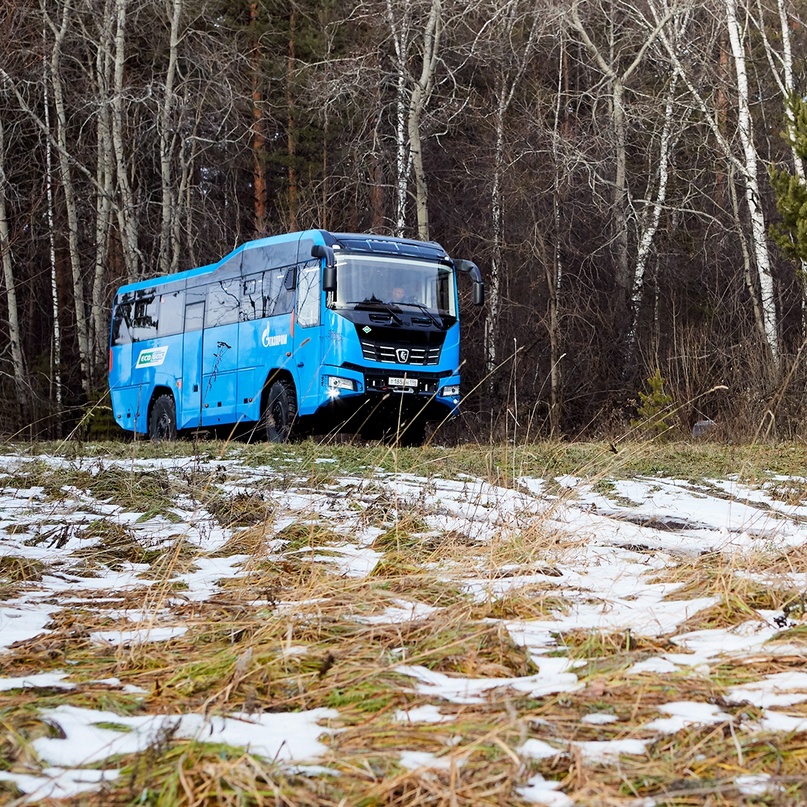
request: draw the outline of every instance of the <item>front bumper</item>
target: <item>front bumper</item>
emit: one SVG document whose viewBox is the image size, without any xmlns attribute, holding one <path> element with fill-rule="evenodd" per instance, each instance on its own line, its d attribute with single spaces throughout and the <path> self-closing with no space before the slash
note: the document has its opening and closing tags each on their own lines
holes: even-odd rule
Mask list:
<svg viewBox="0 0 807 807">
<path fill-rule="evenodd" d="M 446 408 L 454 415 L 460 404 L 460 375 L 450 371 L 436 372 L 413 371 L 409 368 L 405 369 L 390 368 L 361 370 L 343 367 L 323 368 L 321 384 L 327 403 L 336 400 L 346 401 L 361 397 L 377 400 L 378 396 L 404 396 L 411 401 L 412 405 L 423 406 L 426 398 L 441 409 Z"/>
</svg>

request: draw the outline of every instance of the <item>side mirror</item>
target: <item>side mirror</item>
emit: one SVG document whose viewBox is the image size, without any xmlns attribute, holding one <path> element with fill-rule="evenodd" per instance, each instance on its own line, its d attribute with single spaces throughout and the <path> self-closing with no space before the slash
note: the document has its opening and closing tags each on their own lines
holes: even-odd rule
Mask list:
<svg viewBox="0 0 807 807">
<path fill-rule="evenodd" d="M 454 262 L 455 266 L 457 270 L 470 275 L 473 283 L 473 304 L 480 307 L 484 302 L 484 284 L 480 270 L 476 264 L 468 260 L 461 259 Z"/>
<path fill-rule="evenodd" d="M 323 290 L 327 292 L 335 292 L 337 284 L 336 266 L 334 252 L 330 246 L 319 244 L 315 244 L 312 248 L 311 253 L 313 257 L 320 259 L 324 258 L 326 262 L 323 274 Z"/>
<path fill-rule="evenodd" d="M 322 283 L 324 292 L 335 292 L 337 287 L 337 279 L 336 266 L 333 264 L 326 264 L 323 274 L 323 279 Z"/>
</svg>

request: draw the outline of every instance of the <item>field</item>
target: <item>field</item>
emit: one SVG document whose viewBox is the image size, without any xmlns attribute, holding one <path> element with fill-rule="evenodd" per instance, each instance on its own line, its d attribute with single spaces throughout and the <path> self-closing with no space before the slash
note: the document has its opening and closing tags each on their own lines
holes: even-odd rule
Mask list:
<svg viewBox="0 0 807 807">
<path fill-rule="evenodd" d="M 367 805 L 800 805 L 807 802 L 807 577 L 807 449 L 799 444 L 748 447 L 701 444 L 560 445 L 403 449 L 374 445 L 320 445 L 310 441 L 294 445 L 112 443 L 9 446 L 0 449 L 0 804 Z"/>
</svg>

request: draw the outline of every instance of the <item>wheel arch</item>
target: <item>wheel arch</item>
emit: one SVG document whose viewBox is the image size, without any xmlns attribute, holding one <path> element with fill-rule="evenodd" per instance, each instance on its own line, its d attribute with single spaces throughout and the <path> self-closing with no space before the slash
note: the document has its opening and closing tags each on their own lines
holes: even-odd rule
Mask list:
<svg viewBox="0 0 807 807">
<path fill-rule="evenodd" d="M 146 421 L 147 429 L 154 405 L 157 399 L 163 395 L 168 395 L 172 399 L 176 411 L 176 398 L 173 391 L 170 387 L 163 385 L 158 385 L 154 387 L 149 403 L 146 414 Z"/>
<path fill-rule="evenodd" d="M 296 398 L 298 393 L 292 374 L 287 369 L 275 369 L 270 371 L 264 382 L 261 394 L 260 409 L 260 414 L 263 415 L 267 407 L 270 388 L 275 381 L 283 381 L 289 384 L 293 390 Z"/>
</svg>

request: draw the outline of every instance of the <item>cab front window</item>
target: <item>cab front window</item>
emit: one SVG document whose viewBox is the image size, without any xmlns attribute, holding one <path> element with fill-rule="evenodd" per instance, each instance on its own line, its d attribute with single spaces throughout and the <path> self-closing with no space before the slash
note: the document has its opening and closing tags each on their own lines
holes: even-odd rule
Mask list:
<svg viewBox="0 0 807 807">
<path fill-rule="evenodd" d="M 333 306 L 337 309 L 348 309 L 367 305 L 390 306 L 404 309 L 408 307 L 426 309 L 429 313 L 447 317 L 456 317 L 456 296 L 454 271 L 449 265 L 434 262 L 407 260 L 377 256 L 337 255 L 337 290 Z"/>
</svg>

